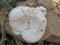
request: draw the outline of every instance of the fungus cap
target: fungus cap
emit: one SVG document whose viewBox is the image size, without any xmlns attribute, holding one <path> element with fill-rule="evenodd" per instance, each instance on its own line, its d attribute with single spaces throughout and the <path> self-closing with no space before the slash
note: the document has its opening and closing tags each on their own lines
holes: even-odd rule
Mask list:
<svg viewBox="0 0 60 45">
<path fill-rule="evenodd" d="M 12 29 L 12 32 L 16 35 L 21 35 L 21 36 L 26 42 L 33 43 L 39 41 L 44 35 L 47 22 L 45 15 L 46 17 L 46 8 L 42 7 L 42 6 L 34 8 L 35 7 L 22 6 L 18 6 L 20 7 L 17 7 L 13 9 L 12 10 L 9 14 L 9 23 Z"/>
</svg>

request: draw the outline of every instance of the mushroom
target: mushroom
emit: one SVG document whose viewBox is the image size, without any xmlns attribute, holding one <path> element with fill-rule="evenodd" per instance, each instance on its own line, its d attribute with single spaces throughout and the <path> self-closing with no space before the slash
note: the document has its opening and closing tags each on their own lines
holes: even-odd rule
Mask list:
<svg viewBox="0 0 60 45">
<path fill-rule="evenodd" d="M 41 39 L 44 35 L 47 23 L 46 16 L 45 18 L 46 14 L 46 8 L 45 8 L 41 6 L 37 7 L 33 7 L 23 6 L 19 6 L 11 10 L 11 12 L 9 14 L 9 23 L 12 29 L 12 32 L 16 35 L 21 35 L 21 37 L 22 37 L 24 41 L 31 43 L 34 43 L 40 40 L 41 40 Z"/>
</svg>

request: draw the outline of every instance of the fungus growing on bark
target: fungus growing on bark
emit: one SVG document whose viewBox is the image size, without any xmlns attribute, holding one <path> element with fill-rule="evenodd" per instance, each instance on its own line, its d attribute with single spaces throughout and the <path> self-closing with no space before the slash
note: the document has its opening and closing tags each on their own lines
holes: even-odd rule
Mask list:
<svg viewBox="0 0 60 45">
<path fill-rule="evenodd" d="M 12 29 L 12 32 L 16 35 L 21 35 L 21 36 L 26 42 L 33 43 L 39 41 L 43 36 L 44 35 L 47 22 L 45 15 L 46 17 L 46 9 L 45 8 L 41 6 L 37 7 L 33 8 L 35 7 L 22 6 L 18 6 L 20 7 L 17 7 L 13 9 L 12 10 L 9 14 L 9 23 Z"/>
</svg>

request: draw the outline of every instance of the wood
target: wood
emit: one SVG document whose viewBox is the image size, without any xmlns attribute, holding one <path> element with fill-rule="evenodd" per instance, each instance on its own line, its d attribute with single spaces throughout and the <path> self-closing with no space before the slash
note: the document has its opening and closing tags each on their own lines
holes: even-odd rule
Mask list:
<svg viewBox="0 0 60 45">
<path fill-rule="evenodd" d="M 29 6 L 34 7 L 39 6 L 38 0 L 26 0 L 26 4 Z"/>
</svg>

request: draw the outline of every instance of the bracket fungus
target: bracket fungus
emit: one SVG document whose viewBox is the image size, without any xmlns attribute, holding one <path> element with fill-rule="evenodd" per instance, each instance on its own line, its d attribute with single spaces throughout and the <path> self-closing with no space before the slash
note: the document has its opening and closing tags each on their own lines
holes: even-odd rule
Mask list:
<svg viewBox="0 0 60 45">
<path fill-rule="evenodd" d="M 9 23 L 12 29 L 12 32 L 16 35 L 21 35 L 21 36 L 26 42 L 33 43 L 39 41 L 44 35 L 47 23 L 46 16 L 45 18 L 46 14 L 46 8 L 45 8 L 41 6 L 37 7 L 32 7 L 24 6 L 20 6 L 18 7 L 17 7 L 11 10 L 11 12 L 9 14 Z"/>
</svg>

